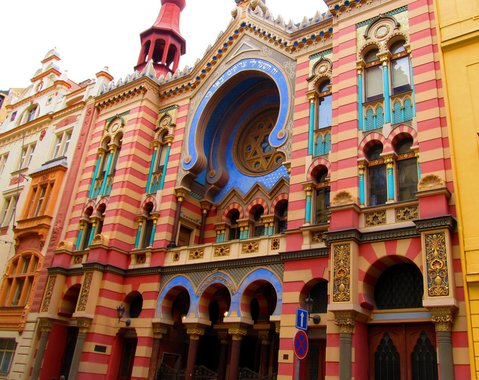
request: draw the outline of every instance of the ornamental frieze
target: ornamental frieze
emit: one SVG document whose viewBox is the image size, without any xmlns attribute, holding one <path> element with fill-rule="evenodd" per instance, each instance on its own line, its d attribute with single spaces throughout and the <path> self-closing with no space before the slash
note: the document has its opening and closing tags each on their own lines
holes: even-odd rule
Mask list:
<svg viewBox="0 0 479 380">
<path fill-rule="evenodd" d="M 56 279 L 55 275 L 51 276 L 49 276 L 44 298 L 40 312 L 48 312 L 48 310 L 51 300 Z"/>
<path fill-rule="evenodd" d="M 350 246 L 351 245 L 347 244 L 334 245 L 334 265 L 333 272 L 334 276 L 333 295 L 333 302 L 349 302 L 351 298 L 350 295 Z"/>
<path fill-rule="evenodd" d="M 425 234 L 426 265 L 427 269 L 427 276 L 428 294 L 430 297 L 449 296 L 449 286 L 446 241 L 446 234 L 443 232 L 439 233 Z"/>
<path fill-rule="evenodd" d="M 79 311 L 85 311 L 86 309 L 87 304 L 93 275 L 93 272 L 89 272 L 85 273 L 85 275 L 81 291 L 77 309 Z"/>
</svg>

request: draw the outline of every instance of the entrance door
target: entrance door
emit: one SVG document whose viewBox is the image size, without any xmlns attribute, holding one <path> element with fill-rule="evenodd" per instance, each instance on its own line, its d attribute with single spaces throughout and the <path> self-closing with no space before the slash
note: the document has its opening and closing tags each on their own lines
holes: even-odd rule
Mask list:
<svg viewBox="0 0 479 380">
<path fill-rule="evenodd" d="M 119 374 L 119 380 L 130 380 L 133 368 L 134 361 L 137 343 L 137 338 L 124 338 L 123 341 L 122 353 Z"/>
<path fill-rule="evenodd" d="M 392 325 L 372 326 L 369 330 L 370 357 L 369 376 L 370 380 L 437 380 L 438 376 L 434 326 L 427 324 L 400 324 L 398 325 Z"/>
<path fill-rule="evenodd" d="M 306 359 L 303 360 L 301 364 L 301 379 L 310 380 L 325 380 L 325 363 L 326 341 L 325 339 L 311 339 L 309 342 L 309 350 Z"/>
</svg>

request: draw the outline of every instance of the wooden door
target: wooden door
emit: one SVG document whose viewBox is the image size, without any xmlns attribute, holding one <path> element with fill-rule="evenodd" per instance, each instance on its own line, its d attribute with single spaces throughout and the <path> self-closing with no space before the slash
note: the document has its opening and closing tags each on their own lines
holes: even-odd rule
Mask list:
<svg viewBox="0 0 479 380">
<path fill-rule="evenodd" d="M 437 357 L 435 345 L 435 334 L 433 325 L 425 324 L 399 324 L 397 325 L 390 325 L 372 326 L 369 330 L 370 361 L 369 370 L 369 378 L 373 380 L 438 380 L 437 365 Z"/>
</svg>

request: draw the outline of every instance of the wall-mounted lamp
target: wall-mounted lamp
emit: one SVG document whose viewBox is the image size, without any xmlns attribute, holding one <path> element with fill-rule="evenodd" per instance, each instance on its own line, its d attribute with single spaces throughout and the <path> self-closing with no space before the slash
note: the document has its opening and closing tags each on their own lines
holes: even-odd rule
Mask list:
<svg viewBox="0 0 479 380">
<path fill-rule="evenodd" d="M 123 322 L 125 323 L 127 327 L 129 327 L 131 323 L 131 319 L 127 319 L 123 321 L 122 319 L 124 315 L 126 310 L 124 305 L 122 304 L 116 308 L 118 320 L 118 322 Z"/>
<path fill-rule="evenodd" d="M 308 294 L 308 295 L 305 299 L 305 305 L 308 312 L 309 318 L 313 320 L 313 323 L 317 325 L 318 324 L 320 323 L 321 319 L 320 315 L 317 314 L 311 315 L 313 308 L 314 299 L 312 298 L 310 294 Z"/>
</svg>

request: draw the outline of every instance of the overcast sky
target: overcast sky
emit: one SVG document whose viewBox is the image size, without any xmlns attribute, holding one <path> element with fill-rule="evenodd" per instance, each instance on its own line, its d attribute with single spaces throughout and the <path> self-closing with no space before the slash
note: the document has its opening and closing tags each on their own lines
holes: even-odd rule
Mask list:
<svg viewBox="0 0 479 380">
<path fill-rule="evenodd" d="M 161 0 L 84 0 L 80 1 L 56 0 L 3 0 L 0 6 L 0 22 L 2 33 L 0 68 L 0 90 L 6 90 L 12 87 L 27 87 L 36 70 L 41 67 L 41 61 L 50 49 L 56 48 L 62 59 L 59 65 L 62 70 L 67 70 L 69 78 L 77 82 L 93 77 L 106 65 L 116 80 L 133 72 L 133 68 L 137 62 L 140 46 L 139 34 L 153 25 L 158 15 L 161 4 Z M 181 33 L 187 42 L 186 53 L 180 61 L 180 67 L 193 66 L 195 61 L 203 55 L 208 45 L 213 44 L 220 32 L 226 29 L 231 18 L 231 11 L 235 6 L 235 0 L 186 0 L 187 5 L 181 16 Z M 326 8 L 322 0 L 267 0 L 266 4 L 275 17 L 280 13 L 286 21 L 300 22 L 305 17 L 313 17 L 316 11 L 326 12 Z"/>
</svg>

